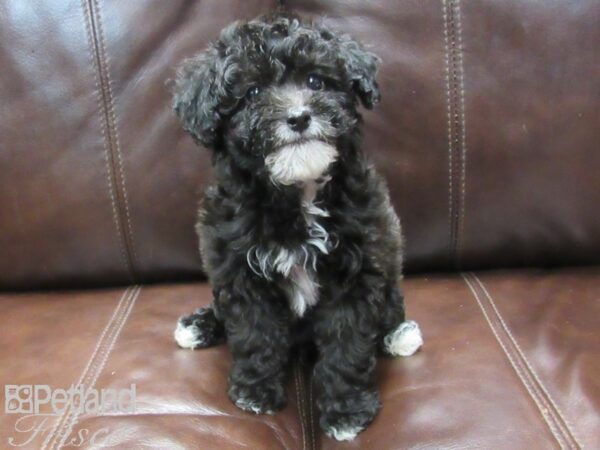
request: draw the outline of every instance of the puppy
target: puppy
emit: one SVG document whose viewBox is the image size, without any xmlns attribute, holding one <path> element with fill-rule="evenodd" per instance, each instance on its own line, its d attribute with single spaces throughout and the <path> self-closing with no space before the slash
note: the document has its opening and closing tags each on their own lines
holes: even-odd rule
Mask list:
<svg viewBox="0 0 600 450">
<path fill-rule="evenodd" d="M 196 349 L 227 341 L 233 356 L 228 396 L 241 410 L 271 414 L 285 406 L 285 370 L 299 329 L 308 332 L 319 353 L 313 374 L 322 430 L 337 440 L 351 440 L 376 417 L 380 404 L 373 379 L 378 348 L 392 355 L 411 355 L 423 344 L 417 323 L 405 320 L 401 281 L 402 243 L 400 223 L 392 207 L 385 182 L 368 163 L 359 146 L 360 104 L 370 109 L 381 99 L 375 78 L 379 59 L 350 37 L 291 15 L 278 13 L 246 22 L 237 22 L 223 30 L 218 40 L 197 56 L 182 62 L 174 84 L 174 111 L 196 142 L 211 150 L 216 181 L 205 193 L 197 226 L 204 269 L 213 285 L 213 304 L 179 320 L 174 336 L 180 347 Z"/>
</svg>

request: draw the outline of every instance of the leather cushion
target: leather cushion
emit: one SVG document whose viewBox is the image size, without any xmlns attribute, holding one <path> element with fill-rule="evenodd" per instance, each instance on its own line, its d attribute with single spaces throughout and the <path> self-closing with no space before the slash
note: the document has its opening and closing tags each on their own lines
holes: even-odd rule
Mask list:
<svg viewBox="0 0 600 450">
<path fill-rule="evenodd" d="M 47 437 L 53 449 L 64 435 L 73 440 L 101 430 L 100 437 L 118 448 L 133 448 L 141 442 L 155 448 L 360 448 L 364 449 L 435 448 L 595 448 L 599 447 L 600 392 L 596 381 L 600 376 L 600 348 L 596 319 L 600 312 L 596 293 L 600 269 L 553 271 L 511 271 L 497 273 L 410 277 L 405 283 L 409 316 L 421 323 L 426 345 L 418 355 L 403 359 L 381 358 L 376 376 L 384 407 L 374 423 L 351 444 L 339 444 L 320 434 L 307 368 L 296 366 L 289 384 L 289 406 L 276 416 L 255 416 L 236 409 L 226 397 L 226 379 L 231 360 L 226 346 L 196 351 L 177 349 L 171 334 L 178 316 L 210 302 L 210 287 L 204 284 L 171 285 L 86 292 L 25 294 L 3 294 L 0 299 L 3 328 L 0 339 L 0 384 L 46 384 L 63 389 L 80 380 L 97 388 L 125 388 L 136 383 L 137 408 L 134 414 L 79 415 L 47 419 L 48 433 L 33 438 L 30 446 L 38 448 Z M 5 414 L 0 417 L 0 438 L 22 443 L 31 433 L 15 433 L 14 426 L 20 415 Z M 65 424 L 50 432 L 58 420 Z"/>
</svg>

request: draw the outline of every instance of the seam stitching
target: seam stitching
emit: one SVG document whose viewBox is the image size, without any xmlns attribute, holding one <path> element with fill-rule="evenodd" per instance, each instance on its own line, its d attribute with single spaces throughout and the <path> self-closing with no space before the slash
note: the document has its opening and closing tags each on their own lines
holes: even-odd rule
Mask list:
<svg viewBox="0 0 600 450">
<path fill-rule="evenodd" d="M 460 18 L 460 0 L 443 0 L 442 5 L 444 29 L 447 114 L 448 128 L 448 221 L 449 235 L 448 256 L 450 263 L 456 266 L 460 266 L 460 254 L 462 234 L 462 223 L 464 219 L 464 202 L 466 183 L 465 179 L 466 159 L 466 139 L 464 107 L 464 75 L 462 51 L 462 24 Z"/>
<path fill-rule="evenodd" d="M 536 405 L 548 427 L 561 448 L 565 448 L 564 441 L 561 436 L 555 425 L 547 413 L 547 411 L 541 403 L 537 395 L 533 392 L 533 388 L 522 372 L 522 370 L 501 339 L 496 329 L 493 325 L 475 289 L 468 278 L 465 274 L 460 274 L 471 291 L 477 302 L 492 332 L 519 378 Z"/>
<path fill-rule="evenodd" d="M 451 15 L 451 22 L 450 22 L 452 33 L 451 45 L 452 53 L 451 59 L 452 65 L 452 107 L 453 153 L 453 161 L 451 177 L 453 188 L 453 195 L 452 236 L 451 249 L 453 262 L 456 257 L 457 223 L 457 219 L 459 215 L 459 200 L 457 184 L 458 150 L 460 146 L 459 129 L 459 114 L 458 109 L 459 101 L 458 86 L 459 68 L 457 58 L 458 53 L 457 48 L 456 5 L 454 1 L 450 1 Z"/>
<path fill-rule="evenodd" d="M 456 259 L 459 267 L 461 264 L 463 227 L 464 225 L 465 213 L 466 183 L 466 158 L 467 154 L 466 135 L 465 100 L 465 90 L 464 77 L 465 79 L 463 48 L 463 40 L 461 11 L 460 0 L 456 0 L 456 6 L 457 10 L 456 19 L 457 26 L 458 54 L 459 73 L 460 105 L 461 135 L 461 157 L 460 180 L 461 197 L 460 197 L 458 222 L 456 232 Z"/>
<path fill-rule="evenodd" d="M 101 52 L 101 57 L 104 62 L 104 66 L 106 75 L 106 88 L 108 101 L 106 105 L 109 114 L 111 118 L 112 133 L 115 152 L 117 156 L 117 164 L 120 176 L 120 183 L 122 191 L 122 197 L 127 227 L 128 248 L 131 252 L 132 264 L 132 269 L 135 272 L 137 257 L 128 199 L 127 187 L 118 131 L 118 122 L 114 106 L 114 97 L 112 87 L 113 83 L 110 68 L 110 60 L 107 53 L 103 28 L 103 21 L 101 11 L 101 7 L 97 0 L 93 0 L 96 8 L 96 14 L 98 21 L 97 25 Z"/>
<path fill-rule="evenodd" d="M 123 293 L 106 325 L 100 335 L 91 356 L 83 370 L 77 382 L 77 386 L 81 385 L 86 375 L 93 363 L 102 345 L 104 344 L 106 335 L 111 330 L 112 325 L 121 314 L 123 304 L 130 294 L 131 287 L 128 287 Z M 69 405 L 58 419 L 42 444 L 41 449 L 44 450 L 46 447 L 53 439 L 65 420 L 67 409 L 71 406 Z"/>
<path fill-rule="evenodd" d="M 452 155 L 453 151 L 452 132 L 452 108 L 451 91 L 450 44 L 448 16 L 445 0 L 442 4 L 445 48 L 446 96 L 447 105 L 447 128 L 448 150 L 448 232 L 449 236 L 448 255 L 451 262 L 452 256 L 452 243 L 453 237 L 452 232 L 453 228 L 452 224 L 453 218 L 453 191 L 452 186 L 453 160 Z"/>
<path fill-rule="evenodd" d="M 453 262 L 456 257 L 457 223 L 457 218 L 459 215 L 459 199 L 457 188 L 458 150 L 460 146 L 459 130 L 459 114 L 458 109 L 459 101 L 458 86 L 459 68 L 457 58 L 458 53 L 457 48 L 456 4 L 453 0 L 449 3 L 451 10 L 451 22 L 450 22 L 452 34 L 451 42 L 452 84 L 452 108 L 453 152 L 453 160 L 451 178 L 453 186 L 453 193 L 452 236 L 451 249 Z"/>
<path fill-rule="evenodd" d="M 113 216 L 115 220 L 122 256 L 130 282 L 136 281 L 135 255 L 127 197 L 125 189 L 121 156 L 116 126 L 116 117 L 112 106 L 113 100 L 108 63 L 106 53 L 101 19 L 97 0 L 81 0 L 84 12 L 86 29 L 88 34 L 90 53 L 94 69 L 94 78 L 96 82 L 99 110 L 101 118 L 107 169 L 111 192 L 111 199 L 113 203 Z M 123 216 L 123 210 L 125 210 L 125 220 Z"/>
<path fill-rule="evenodd" d="M 136 289 L 130 291 L 124 301 L 124 306 L 119 311 L 119 313 L 107 337 L 102 344 L 97 358 L 90 359 L 88 369 L 83 375 L 80 385 L 91 387 L 95 381 L 92 381 L 95 373 L 98 369 L 99 362 L 105 357 L 107 358 L 110 351 L 110 342 L 115 336 L 116 329 L 118 329 L 128 308 L 127 304 L 130 300 Z M 70 426 L 73 416 L 73 405 L 71 402 L 68 407 L 62 421 L 62 423 L 51 445 L 50 449 L 60 449 L 70 434 L 72 426 Z"/>
<path fill-rule="evenodd" d="M 472 275 L 477 282 L 488 299 L 500 323 L 519 354 L 533 377 L 537 382 L 540 388 L 544 393 L 549 401 L 564 424 L 564 428 L 561 424 L 564 433 L 570 436 L 575 443 L 580 447 L 583 448 L 583 446 L 577 438 L 573 430 L 573 426 L 569 422 L 556 403 L 553 398 L 549 393 L 518 343 L 504 319 L 500 313 L 491 295 L 483 283 L 476 274 L 473 273 Z"/>
<path fill-rule="evenodd" d="M 517 376 L 520 380 L 538 409 L 544 421 L 547 425 L 553 437 L 555 438 L 561 449 L 570 448 L 555 417 L 550 412 L 550 410 L 545 403 L 543 397 L 538 393 L 533 379 L 515 353 L 509 349 L 499 333 L 499 331 L 492 321 L 473 283 L 469 278 L 475 275 L 471 273 L 467 274 L 461 273 L 463 279 L 469 288 L 483 314 L 486 321 L 499 345 L 507 357 Z"/>
<path fill-rule="evenodd" d="M 299 370 L 300 370 L 298 366 L 296 366 L 294 376 L 294 380 L 296 389 L 296 393 L 297 403 L 299 415 L 301 426 L 303 445 L 302 446 L 303 450 L 306 450 L 306 445 L 307 441 L 306 436 L 305 420 L 304 415 L 303 400 L 301 392 L 301 386 L 300 388 L 301 383 L 299 380 Z"/>
<path fill-rule="evenodd" d="M 301 362 L 299 365 L 299 377 L 302 395 L 303 415 L 306 426 L 306 431 L 307 439 L 306 439 L 308 450 L 315 450 L 311 446 L 311 442 L 310 438 L 311 434 L 311 425 L 308 420 L 308 414 L 306 390 L 305 380 L 303 368 Z"/>
<path fill-rule="evenodd" d="M 309 406 L 309 413 L 310 427 L 312 446 L 313 450 L 317 448 L 316 443 L 315 428 L 315 424 L 313 416 L 313 410 L 315 406 L 313 403 L 313 387 L 312 380 L 308 380 L 309 400 L 308 398 Z"/>
<path fill-rule="evenodd" d="M 126 301 L 127 305 L 123 309 L 123 313 L 116 324 L 110 337 L 104 354 L 93 364 L 94 370 L 90 371 L 90 376 L 89 387 L 93 387 L 97 381 L 104 368 L 121 332 L 131 313 L 141 290 L 140 286 L 136 286 L 131 292 Z M 62 431 L 59 435 L 60 437 L 55 447 L 57 450 L 61 449 L 72 432 L 73 428 L 78 422 L 81 413 L 80 409 L 75 409 L 71 408 L 65 421 L 66 424 Z"/>
<path fill-rule="evenodd" d="M 81 0 L 81 6 L 83 11 L 84 21 L 88 42 L 88 51 L 94 79 L 95 83 L 95 91 L 96 101 L 98 108 L 100 123 L 100 129 L 103 141 L 106 174 L 114 224 L 117 232 L 117 236 L 120 258 L 126 269 L 129 273 L 129 266 L 126 254 L 125 245 L 121 228 L 117 207 L 117 202 L 115 192 L 115 183 L 113 179 L 111 170 L 109 141 L 106 130 L 106 123 L 103 117 L 103 99 L 102 86 L 98 75 L 97 62 L 94 50 L 94 39 L 90 16 L 91 12 L 88 4 L 86 0 Z"/>
</svg>

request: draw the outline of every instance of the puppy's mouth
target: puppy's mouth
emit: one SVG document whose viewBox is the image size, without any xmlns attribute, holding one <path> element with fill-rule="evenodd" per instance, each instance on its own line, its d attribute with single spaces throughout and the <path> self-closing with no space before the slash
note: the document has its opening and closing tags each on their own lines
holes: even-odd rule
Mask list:
<svg viewBox="0 0 600 450">
<path fill-rule="evenodd" d="M 285 147 L 294 146 L 309 145 L 317 143 L 327 143 L 326 139 L 321 139 L 313 137 L 299 137 L 301 138 L 294 139 L 289 141 L 283 142 L 277 147 L 277 151 Z"/>
<path fill-rule="evenodd" d="M 313 138 L 299 138 L 281 145 L 272 153 L 265 158 L 265 165 L 269 172 L 272 181 L 284 185 L 289 185 L 308 182 L 317 180 L 323 176 L 331 164 L 337 159 L 338 155 L 337 149 L 325 140 Z"/>
</svg>

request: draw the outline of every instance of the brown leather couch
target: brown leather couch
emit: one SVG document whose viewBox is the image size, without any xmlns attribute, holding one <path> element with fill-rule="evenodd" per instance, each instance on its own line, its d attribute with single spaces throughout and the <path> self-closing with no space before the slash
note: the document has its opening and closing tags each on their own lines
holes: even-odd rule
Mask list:
<svg viewBox="0 0 600 450">
<path fill-rule="evenodd" d="M 99 389 L 136 387 L 136 411 L 87 414 L 72 408 L 59 415 L 1 413 L 0 448 L 239 449 L 499 449 L 600 448 L 600 3 L 596 0 L 534 2 L 526 0 L 283 1 L 290 8 L 305 14 L 325 15 L 327 22 L 358 37 L 382 57 L 382 104 L 364 115 L 365 149 L 389 181 L 394 203 L 402 218 L 406 240 L 406 296 L 409 315 L 421 323 L 426 343 L 421 353 L 406 359 L 381 359 L 377 374 L 384 408 L 371 427 L 350 444 L 331 441 L 319 431 L 308 367 L 297 363 L 290 383 L 288 408 L 273 417 L 254 416 L 236 409 L 225 396 L 230 357 L 226 346 L 194 352 L 177 349 L 171 336 L 177 317 L 211 301 L 210 287 L 203 281 L 193 227 L 197 199 L 210 177 L 209 157 L 183 133 L 172 113 L 166 82 L 178 62 L 200 50 L 226 23 L 277 7 L 275 0 L 130 0 L 8 0 L 0 3 L 0 376 L 6 408 L 11 407 L 5 385 L 48 385 L 57 389 L 79 384 Z"/>
</svg>

